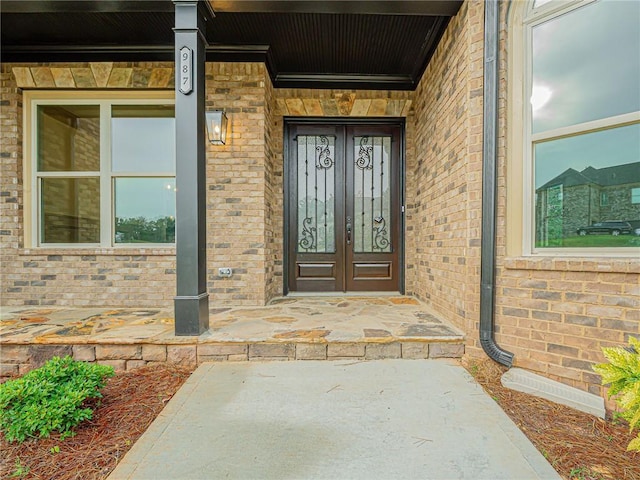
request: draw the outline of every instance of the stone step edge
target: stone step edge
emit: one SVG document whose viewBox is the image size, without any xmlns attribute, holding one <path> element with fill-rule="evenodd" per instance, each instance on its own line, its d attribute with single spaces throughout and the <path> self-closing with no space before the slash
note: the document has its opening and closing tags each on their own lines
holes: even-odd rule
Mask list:
<svg viewBox="0 0 640 480">
<path fill-rule="evenodd" d="M 356 343 L 279 343 L 209 344 L 169 345 L 147 344 L 129 345 L 125 344 L 95 345 L 3 345 L 0 351 L 0 376 L 6 376 L 22 374 L 41 365 L 50 358 L 57 356 L 63 357 L 69 355 L 78 361 L 96 362 L 113 366 L 118 371 L 130 370 L 151 364 L 166 363 L 189 366 L 194 366 L 206 362 L 245 361 L 335 360 L 348 360 L 360 361 L 384 359 L 420 359 L 461 358 L 465 353 L 465 344 L 460 343 L 430 342 Z"/>
<path fill-rule="evenodd" d="M 30 340 L 0 340 L 0 349 L 12 346 L 48 345 L 52 346 L 73 345 L 175 345 L 201 345 L 222 344 L 226 345 L 267 344 L 347 344 L 360 343 L 364 344 L 413 343 L 463 343 L 467 336 L 461 335 L 454 336 L 420 337 L 399 337 L 395 336 L 383 337 L 364 337 L 348 339 L 304 338 L 305 337 L 283 338 L 251 339 L 224 339 L 181 337 L 157 338 L 71 338 L 58 338 Z"/>
</svg>

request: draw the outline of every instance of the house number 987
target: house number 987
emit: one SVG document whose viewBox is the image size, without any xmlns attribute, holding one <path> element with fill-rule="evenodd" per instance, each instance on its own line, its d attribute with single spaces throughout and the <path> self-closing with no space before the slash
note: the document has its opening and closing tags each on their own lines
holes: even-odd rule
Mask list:
<svg viewBox="0 0 640 480">
<path fill-rule="evenodd" d="M 192 92 L 193 88 L 192 75 L 192 50 L 185 46 L 180 49 L 179 82 L 179 90 L 182 94 L 187 95 Z"/>
</svg>

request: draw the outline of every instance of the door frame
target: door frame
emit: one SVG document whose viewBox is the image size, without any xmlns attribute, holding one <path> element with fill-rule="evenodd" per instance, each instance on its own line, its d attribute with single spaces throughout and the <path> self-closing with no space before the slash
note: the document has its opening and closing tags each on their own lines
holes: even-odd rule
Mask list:
<svg viewBox="0 0 640 480">
<path fill-rule="evenodd" d="M 400 231 L 398 246 L 398 289 L 400 294 L 405 294 L 405 242 L 406 232 L 405 228 L 406 200 L 406 119 L 402 117 L 378 117 L 374 118 L 364 117 L 300 117 L 284 116 L 283 121 L 283 226 L 283 295 L 289 295 L 289 264 L 290 260 L 289 249 L 290 244 L 289 223 L 290 214 L 289 195 L 292 189 L 290 183 L 292 179 L 288 173 L 290 169 L 289 133 L 291 125 L 308 125 L 312 124 L 319 125 L 391 125 L 400 127 L 399 164 L 399 173 L 398 178 L 399 182 L 401 210 L 399 215 Z M 311 297 L 315 292 L 303 292 Z M 355 295 L 362 294 L 362 292 L 351 292 Z M 334 292 L 338 295 L 342 292 Z"/>
</svg>

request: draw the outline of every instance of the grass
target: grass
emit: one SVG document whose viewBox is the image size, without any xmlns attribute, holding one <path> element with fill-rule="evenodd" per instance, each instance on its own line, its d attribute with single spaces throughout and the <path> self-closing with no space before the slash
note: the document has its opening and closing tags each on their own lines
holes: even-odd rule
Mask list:
<svg viewBox="0 0 640 480">
<path fill-rule="evenodd" d="M 547 245 L 543 245 L 539 242 L 536 242 L 536 247 L 541 248 L 565 247 L 568 248 L 595 247 L 640 247 L 640 236 L 630 235 L 620 235 L 616 236 L 610 235 L 593 235 L 577 236 L 558 239 L 550 240 Z"/>
</svg>

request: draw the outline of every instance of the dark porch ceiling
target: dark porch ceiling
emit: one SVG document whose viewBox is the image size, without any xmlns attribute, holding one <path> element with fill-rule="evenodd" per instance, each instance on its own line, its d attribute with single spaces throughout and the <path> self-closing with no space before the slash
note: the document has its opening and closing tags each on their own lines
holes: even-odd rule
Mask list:
<svg viewBox="0 0 640 480">
<path fill-rule="evenodd" d="M 202 2 L 206 22 L 205 35 L 209 43 L 206 59 L 216 61 L 265 61 L 275 87 L 327 88 L 414 89 L 451 17 L 456 14 L 462 1 L 211 1 L 215 14 Z M 169 0 L 110 1 L 105 0 L 45 1 L 3 0 L 1 16 L 1 55 L 4 62 L 173 61 L 174 4 Z"/>
</svg>

